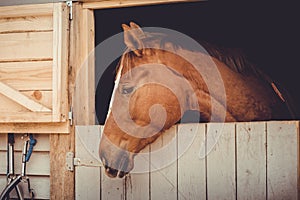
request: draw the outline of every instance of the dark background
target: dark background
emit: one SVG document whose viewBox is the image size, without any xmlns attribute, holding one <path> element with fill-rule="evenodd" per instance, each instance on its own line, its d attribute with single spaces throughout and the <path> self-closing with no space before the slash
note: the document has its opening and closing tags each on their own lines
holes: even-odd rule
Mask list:
<svg viewBox="0 0 300 200">
<path fill-rule="evenodd" d="M 249 1 L 241 1 L 237 2 L 229 1 L 214 1 L 210 0 L 205 2 L 181 3 L 150 6 L 97 10 L 95 12 L 95 26 L 96 34 L 95 41 L 96 45 L 107 38 L 122 31 L 121 24 L 133 21 L 143 27 L 161 27 L 176 30 L 189 36 L 198 41 L 205 40 L 211 43 L 224 47 L 241 48 L 246 54 L 250 61 L 256 65 L 264 71 L 277 82 L 287 89 L 297 105 L 300 100 L 299 88 L 300 80 L 298 72 L 300 55 L 299 56 L 300 38 L 299 24 L 300 18 L 299 6 L 292 2 L 284 1 L 277 2 L 273 1 L 265 1 L 261 2 Z M 104 123 L 113 86 L 115 62 L 109 67 L 101 78 L 96 93 L 96 112 L 100 125 Z"/>
</svg>

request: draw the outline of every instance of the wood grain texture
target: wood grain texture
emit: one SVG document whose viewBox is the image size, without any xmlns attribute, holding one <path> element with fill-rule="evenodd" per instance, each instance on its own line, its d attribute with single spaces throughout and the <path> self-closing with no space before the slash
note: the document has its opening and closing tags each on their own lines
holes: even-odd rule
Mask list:
<svg viewBox="0 0 300 200">
<path fill-rule="evenodd" d="M 50 16 L 30 16 L 15 18 L 0 18 L 0 33 L 5 33 L 24 32 L 29 32 L 52 31 L 53 27 L 52 16 L 48 15 Z"/>
<path fill-rule="evenodd" d="M 178 126 L 178 153 L 179 157 L 178 164 L 178 199 L 206 199 L 206 166 L 205 159 L 199 157 L 200 150 L 200 146 L 204 144 L 205 138 L 205 124 L 183 124 Z"/>
<path fill-rule="evenodd" d="M 53 61 L 39 61 L 37 62 L 14 62 L 0 63 L 0 81 L 18 90 L 52 90 L 52 75 Z"/>
<path fill-rule="evenodd" d="M 83 164 L 79 166 L 76 166 L 75 173 L 75 198 L 78 200 L 97 199 L 101 199 L 101 191 L 100 193 L 101 185 L 101 168 L 98 166 L 92 166 L 99 163 L 99 159 L 97 159 L 98 155 L 98 148 L 100 139 L 101 127 L 99 126 L 87 126 L 89 127 L 81 126 L 83 127 L 77 126 L 75 129 L 75 144 L 76 148 L 75 157 L 79 159 Z M 83 187 L 82 188 L 82 183 L 90 183 Z"/>
<path fill-rule="evenodd" d="M 69 122 L 63 123 L 44 123 L 40 122 L 32 123 L 34 122 L 28 123 L 21 122 L 19 123 L 17 122 L 13 123 L 9 122 L 11 123 L 0 123 L 0 134 L 3 133 L 13 132 L 14 133 L 37 133 L 46 134 L 55 133 L 66 134 L 70 133 L 70 127 Z M 23 120 L 25 119 L 20 119 Z"/>
<path fill-rule="evenodd" d="M 20 17 L 35 16 L 39 16 L 52 15 L 53 13 L 53 3 L 48 3 L 50 4 L 42 4 L 24 5 L 10 6 L 6 6 L 0 7 L 0 18 L 9 18 Z"/>
<path fill-rule="evenodd" d="M 127 7 L 140 6 L 153 5 L 166 4 L 182 2 L 191 2 L 200 1 L 198 0 L 141 0 L 143 1 L 137 0 L 112 0 L 108 1 L 94 0 L 80 0 L 85 3 L 83 4 L 84 8 L 95 9 L 101 9 L 114 8 Z"/>
<path fill-rule="evenodd" d="M 235 169 L 235 123 L 212 123 L 207 125 L 207 138 L 214 138 L 217 143 L 216 143 L 211 152 L 208 152 L 207 159 L 207 199 L 236 199 L 236 192 Z"/>
<path fill-rule="evenodd" d="M 0 41 L 1 45 L 0 52 L 1 57 L 0 58 L 0 62 L 18 61 L 45 60 L 51 60 L 53 56 L 52 47 L 52 32 L 29 32 L 27 33 L 16 33 L 0 34 Z"/>
<path fill-rule="evenodd" d="M 67 152 L 74 152 L 75 147 L 75 131 L 74 127 L 70 127 L 70 132 L 68 135 L 56 134 L 51 134 L 50 137 L 50 164 L 51 168 L 50 185 L 50 198 L 53 199 L 70 199 L 70 200 L 75 198 L 75 177 L 74 172 L 70 171 L 66 168 L 66 158 Z M 53 106 L 58 104 L 58 99 L 61 99 L 63 101 L 63 105 L 57 109 L 54 116 L 55 120 L 57 120 L 57 113 L 62 112 L 63 115 L 66 108 L 68 109 L 70 102 L 67 100 L 71 101 L 64 95 L 71 95 L 73 94 L 68 94 L 67 89 L 68 88 L 66 80 L 68 80 L 68 64 L 73 65 L 77 62 L 75 58 L 72 62 L 68 59 L 64 61 L 59 59 L 65 59 L 65 53 L 73 54 L 75 56 L 76 52 L 70 50 L 74 50 L 73 46 L 68 47 L 70 51 L 65 52 L 66 49 L 60 49 L 61 57 L 56 57 L 59 55 L 54 52 L 53 59 L 54 65 L 57 67 L 52 71 L 59 74 L 57 74 L 58 79 L 61 76 L 65 76 L 63 80 L 56 80 L 62 82 L 52 83 L 55 84 L 52 88 L 62 87 L 57 93 L 55 98 L 53 101 Z M 60 43 L 61 39 L 66 39 L 67 43 L 69 39 L 65 38 L 69 28 L 65 23 L 68 18 L 64 18 L 68 15 L 68 9 L 64 3 L 54 4 L 53 26 L 58 26 L 53 29 L 54 49 L 59 47 L 66 48 L 65 44 Z M 74 10 L 76 10 L 78 6 L 74 5 Z M 71 22 L 78 20 L 74 15 L 74 20 Z M 64 69 L 56 69 L 60 66 Z M 62 19 L 57 19 L 60 17 L 65 17 Z M 58 35 L 60 32 L 63 36 Z M 61 96 L 61 92 L 65 94 Z M 59 116 L 63 118 L 67 116 Z M 69 26 L 75 26 L 73 24 Z"/>
<path fill-rule="evenodd" d="M 298 199 L 298 188 L 299 184 L 298 182 L 299 152 L 299 122 L 282 122 L 279 121 L 275 122 L 267 122 L 267 145 L 267 187 L 268 199 Z"/>
<path fill-rule="evenodd" d="M 33 112 L 51 112 L 51 110 L 45 106 L 35 101 L 23 94 L 16 90 L 1 82 L 0 83 L 0 93 L 11 100 L 21 105 L 29 110 Z"/>
<path fill-rule="evenodd" d="M 236 157 L 237 159 L 237 199 L 266 199 L 266 174 L 267 176 L 266 167 L 266 147 L 267 143 L 266 138 L 266 124 L 262 122 L 254 123 L 237 123 L 236 127 L 237 131 L 236 135 L 237 153 Z"/>
<path fill-rule="evenodd" d="M 166 132 L 153 143 L 150 145 L 150 149 L 151 153 L 150 152 L 151 182 L 151 199 L 177 199 L 177 139 L 176 137 L 177 129 L 176 125 Z"/>
</svg>

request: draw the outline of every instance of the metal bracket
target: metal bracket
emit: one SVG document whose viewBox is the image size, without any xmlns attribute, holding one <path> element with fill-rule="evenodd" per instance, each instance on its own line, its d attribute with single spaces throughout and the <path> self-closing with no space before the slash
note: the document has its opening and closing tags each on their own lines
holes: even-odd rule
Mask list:
<svg viewBox="0 0 300 200">
<path fill-rule="evenodd" d="M 89 160 L 77 158 L 74 158 L 74 162 L 73 160 L 75 166 L 79 166 L 94 167 L 101 167 L 103 166 L 102 163 L 99 162 L 94 160 Z"/>
<path fill-rule="evenodd" d="M 70 111 L 68 113 L 68 119 L 70 120 L 70 124 L 72 127 L 73 123 L 73 109 L 74 108 L 70 107 Z"/>
<path fill-rule="evenodd" d="M 67 3 L 65 4 L 70 8 L 69 13 L 69 19 L 72 20 L 73 18 L 73 2 L 77 2 L 77 0 L 62 0 Z"/>
<path fill-rule="evenodd" d="M 74 171 L 74 153 L 72 152 L 67 152 L 66 157 L 66 169 L 69 171 Z"/>
</svg>

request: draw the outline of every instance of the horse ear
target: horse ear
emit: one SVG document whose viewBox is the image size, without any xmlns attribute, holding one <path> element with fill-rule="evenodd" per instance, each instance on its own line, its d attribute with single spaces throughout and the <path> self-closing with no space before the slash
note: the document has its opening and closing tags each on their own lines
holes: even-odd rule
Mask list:
<svg viewBox="0 0 300 200">
<path fill-rule="evenodd" d="M 143 35 L 141 35 L 141 30 L 143 34 L 143 31 L 139 28 L 129 27 L 128 25 L 124 24 L 122 24 L 122 27 L 124 31 L 124 42 L 128 48 L 134 52 L 137 56 L 141 56 L 143 52 L 143 48 L 144 46 L 141 39 L 145 36 Z"/>
</svg>

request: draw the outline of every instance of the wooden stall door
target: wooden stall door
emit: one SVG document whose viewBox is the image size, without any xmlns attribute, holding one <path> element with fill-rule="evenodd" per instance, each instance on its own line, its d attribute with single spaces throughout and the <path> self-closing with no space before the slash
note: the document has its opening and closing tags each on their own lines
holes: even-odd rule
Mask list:
<svg viewBox="0 0 300 200">
<path fill-rule="evenodd" d="M 171 138 L 177 140 L 176 144 L 169 146 L 168 156 L 177 155 L 178 157 L 176 161 L 156 171 L 132 174 L 124 179 L 111 179 L 104 174 L 98 156 L 98 148 L 102 127 L 98 126 L 76 126 L 75 179 L 76 200 L 101 199 L 177 199 L 189 199 L 193 200 L 206 199 L 299 199 L 299 121 L 275 121 L 273 122 L 222 123 L 201 124 L 190 124 L 176 125 L 156 141 L 150 148 L 152 150 L 162 145 Z M 151 170 L 160 162 L 165 162 L 164 158 L 156 161 L 151 151 L 147 159 L 143 158 Z M 212 149 L 205 158 L 199 156 L 201 147 L 206 143 L 206 150 Z M 190 140 L 193 141 L 188 149 L 182 149 L 182 144 Z M 212 140 L 218 141 L 213 148 L 207 148 Z"/>
<path fill-rule="evenodd" d="M 61 123 L 67 121 L 68 103 L 68 96 L 67 85 L 68 75 L 67 71 L 68 65 L 68 46 L 69 12 L 65 3 L 53 3 L 49 4 L 42 4 L 0 7 L 0 103 L 0 132 L 12 131 L 12 123 Z M 59 132 L 65 132 L 63 129 Z"/>
</svg>

